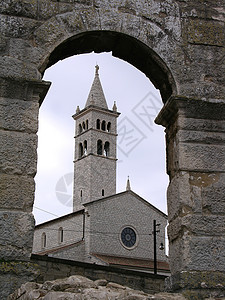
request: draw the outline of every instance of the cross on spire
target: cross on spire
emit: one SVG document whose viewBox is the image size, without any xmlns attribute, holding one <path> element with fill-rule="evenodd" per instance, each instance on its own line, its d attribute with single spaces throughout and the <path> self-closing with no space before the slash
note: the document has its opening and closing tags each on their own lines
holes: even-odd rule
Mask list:
<svg viewBox="0 0 225 300">
<path fill-rule="evenodd" d="M 99 75 L 98 70 L 99 72 L 99 67 L 96 63 L 95 70 L 96 68 L 95 74 L 98 75 Z"/>
</svg>

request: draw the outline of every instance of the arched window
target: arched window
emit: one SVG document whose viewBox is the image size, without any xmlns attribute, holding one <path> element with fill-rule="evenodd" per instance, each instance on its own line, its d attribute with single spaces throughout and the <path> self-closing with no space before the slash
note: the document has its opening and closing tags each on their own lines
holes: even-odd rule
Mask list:
<svg viewBox="0 0 225 300">
<path fill-rule="evenodd" d="M 111 122 L 108 122 L 107 127 L 107 132 L 110 132 L 111 130 Z"/>
<path fill-rule="evenodd" d="M 83 150 L 83 146 L 81 142 L 79 145 L 79 157 L 80 159 L 83 155 L 84 153 Z"/>
<path fill-rule="evenodd" d="M 83 130 L 85 130 L 85 122 L 82 123 Z"/>
<path fill-rule="evenodd" d="M 102 146 L 102 142 L 103 141 L 99 140 L 97 142 L 97 153 L 98 155 L 102 155 L 102 149 L 103 151 Z"/>
<path fill-rule="evenodd" d="M 79 124 L 79 133 L 82 133 L 82 126 L 83 125 Z"/>
<path fill-rule="evenodd" d="M 99 129 L 100 129 L 100 121 L 101 120 L 97 119 L 96 124 L 96 128 Z"/>
<path fill-rule="evenodd" d="M 103 120 L 102 123 L 101 128 L 104 132 L 106 129 L 106 122 Z"/>
<path fill-rule="evenodd" d="M 85 139 L 84 144 L 84 155 L 87 155 L 87 141 Z"/>
<path fill-rule="evenodd" d="M 102 189 L 102 196 L 104 196 L 104 189 Z"/>
<path fill-rule="evenodd" d="M 83 193 L 82 189 L 80 192 L 80 197 L 82 200 Z"/>
<path fill-rule="evenodd" d="M 46 237 L 46 233 L 44 232 L 43 231 L 41 238 L 41 247 L 44 248 L 46 247 L 46 241 L 47 241 Z"/>
<path fill-rule="evenodd" d="M 88 130 L 88 120 L 86 120 L 86 130 Z"/>
<path fill-rule="evenodd" d="M 59 243 L 62 243 L 64 238 L 63 233 L 63 229 L 61 226 L 58 231 L 58 239 Z"/>
<path fill-rule="evenodd" d="M 110 146 L 109 142 L 105 142 L 104 149 L 104 154 L 107 158 L 109 155 Z"/>
</svg>

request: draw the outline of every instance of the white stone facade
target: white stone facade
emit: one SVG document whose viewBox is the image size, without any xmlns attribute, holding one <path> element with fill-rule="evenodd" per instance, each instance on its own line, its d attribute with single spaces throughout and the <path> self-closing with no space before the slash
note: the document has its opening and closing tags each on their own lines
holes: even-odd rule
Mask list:
<svg viewBox="0 0 225 300">
<path fill-rule="evenodd" d="M 164 250 L 160 251 L 159 247 L 162 242 L 165 247 L 165 228 L 167 224 L 167 216 L 135 193 L 131 191 L 127 191 L 84 204 L 85 209 L 42 224 L 36 227 L 35 234 L 33 252 L 39 254 L 47 254 L 50 256 L 73 260 L 78 260 L 86 262 L 105 264 L 95 257 L 96 254 L 141 259 L 153 260 L 153 219 L 160 225 L 157 229 L 161 231 L 157 233 L 157 256 L 159 261 L 168 261 Z M 121 234 L 123 229 L 128 227 L 133 229 L 136 234 L 136 241 L 133 247 L 126 247 L 121 240 Z M 46 246 L 43 247 L 42 234 L 46 233 Z M 63 241 L 60 241 L 59 231 L 61 227 L 63 230 Z"/>
<path fill-rule="evenodd" d="M 89 226 L 86 229 L 85 236 L 87 240 L 86 245 L 87 253 L 102 254 L 113 256 L 130 257 L 144 259 L 153 259 L 153 220 L 156 220 L 160 225 L 158 229 L 161 231 L 157 234 L 157 249 L 162 242 L 165 246 L 165 228 L 167 224 L 167 218 L 165 214 L 161 212 L 132 191 L 127 191 L 104 199 L 91 202 L 86 204 L 85 207 L 87 209 L 89 218 L 87 217 Z M 134 246 L 129 248 L 125 246 L 121 240 L 121 231 L 128 226 L 136 232 L 136 242 Z M 166 260 L 165 251 L 158 250 L 158 257 L 161 261 Z"/>
</svg>

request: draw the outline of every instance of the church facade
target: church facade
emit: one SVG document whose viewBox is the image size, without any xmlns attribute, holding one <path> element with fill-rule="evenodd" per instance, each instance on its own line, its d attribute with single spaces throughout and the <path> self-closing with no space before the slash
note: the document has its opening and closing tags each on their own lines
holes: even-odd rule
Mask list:
<svg viewBox="0 0 225 300">
<path fill-rule="evenodd" d="M 116 167 L 117 157 L 116 153 L 117 137 L 117 119 L 119 115 L 115 102 L 111 111 L 109 110 L 99 77 L 99 67 L 96 66 L 95 76 L 84 110 L 78 107 L 73 117 L 76 122 L 75 135 L 74 185 L 73 198 L 73 209 L 72 213 L 36 226 L 34 236 L 33 253 L 66 259 L 106 265 L 113 265 L 132 269 L 151 270 L 153 266 L 154 249 L 153 236 L 153 221 L 156 220 L 157 224 L 161 224 L 157 228 L 157 237 L 156 241 L 157 247 L 158 269 L 165 273 L 169 270 L 165 251 L 161 250 L 165 244 L 165 230 L 167 223 L 167 216 L 131 190 L 129 178 L 127 182 L 126 191 L 116 194 Z"/>
</svg>

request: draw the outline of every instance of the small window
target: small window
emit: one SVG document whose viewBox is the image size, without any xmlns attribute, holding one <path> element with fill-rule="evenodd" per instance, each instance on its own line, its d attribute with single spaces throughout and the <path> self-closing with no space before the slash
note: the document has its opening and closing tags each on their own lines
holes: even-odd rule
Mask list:
<svg viewBox="0 0 225 300">
<path fill-rule="evenodd" d="M 102 155 L 102 142 L 103 141 L 99 140 L 97 142 L 97 153 L 98 155 Z"/>
<path fill-rule="evenodd" d="M 100 129 L 100 121 L 101 120 L 97 119 L 96 124 L 96 128 L 99 129 Z"/>
<path fill-rule="evenodd" d="M 82 190 L 81 189 L 80 194 L 81 199 L 83 194 Z"/>
<path fill-rule="evenodd" d="M 85 130 L 85 122 L 82 123 L 83 130 Z"/>
<path fill-rule="evenodd" d="M 88 130 L 88 120 L 86 120 L 86 130 Z"/>
<path fill-rule="evenodd" d="M 84 155 L 87 155 L 87 141 L 85 139 L 84 144 Z"/>
<path fill-rule="evenodd" d="M 104 131 L 106 130 L 106 122 L 104 121 L 102 121 L 101 129 Z"/>
<path fill-rule="evenodd" d="M 108 122 L 107 127 L 107 132 L 110 132 L 111 130 L 111 122 Z"/>
<path fill-rule="evenodd" d="M 102 196 L 104 196 L 104 189 L 102 189 Z"/>
<path fill-rule="evenodd" d="M 45 248 L 46 246 L 47 239 L 46 238 L 46 234 L 44 231 L 42 234 L 41 240 L 41 244 L 42 248 Z"/>
<path fill-rule="evenodd" d="M 82 126 L 83 125 L 79 124 L 79 133 L 82 133 Z"/>
<path fill-rule="evenodd" d="M 79 158 L 81 158 L 83 156 L 84 152 L 82 143 L 80 143 L 79 146 Z"/>
<path fill-rule="evenodd" d="M 64 228 L 60 227 L 58 233 L 58 237 L 59 243 L 62 243 L 64 239 L 63 233 L 63 229 Z"/>
<path fill-rule="evenodd" d="M 105 142 L 104 149 L 104 156 L 108 157 L 109 156 L 109 152 L 110 146 L 109 142 Z"/>
</svg>

